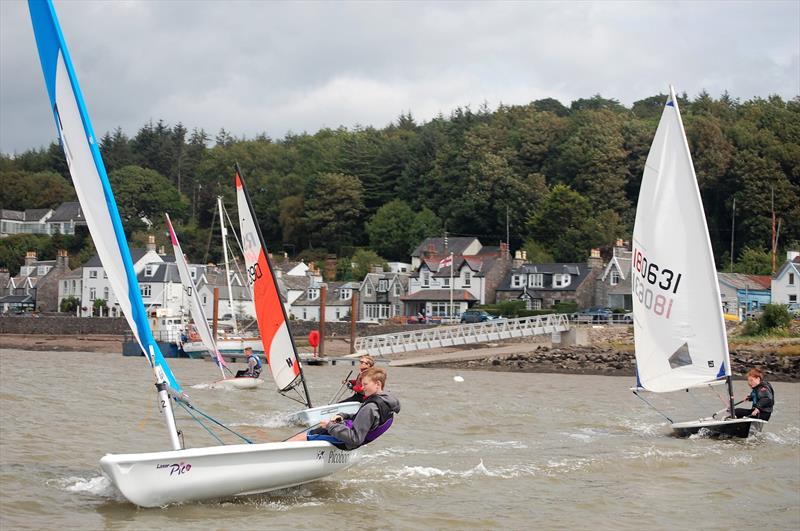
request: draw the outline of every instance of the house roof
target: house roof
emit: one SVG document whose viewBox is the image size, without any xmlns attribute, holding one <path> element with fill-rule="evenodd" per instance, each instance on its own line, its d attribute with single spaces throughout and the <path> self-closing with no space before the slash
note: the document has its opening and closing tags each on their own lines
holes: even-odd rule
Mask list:
<svg viewBox="0 0 800 531">
<path fill-rule="evenodd" d="M 470 245 L 476 241 L 480 244 L 479 240 L 474 237 L 450 237 L 447 239 L 448 245 L 446 250 L 445 245 L 445 239 L 440 237 L 438 238 L 427 238 L 412 252 L 411 257 L 421 257 L 425 253 L 430 252 L 435 255 L 439 255 L 443 256 L 451 252 L 459 255 L 463 253 Z"/>
<path fill-rule="evenodd" d="M 380 273 L 369 273 L 366 275 L 362 286 L 368 283 L 377 289 L 380 280 L 389 280 L 390 286 L 397 282 L 403 287 L 403 291 L 407 291 L 409 279 L 409 274 L 405 273 L 382 272 Z"/>
<path fill-rule="evenodd" d="M 172 263 L 154 263 L 147 265 L 152 268 L 152 275 L 146 275 L 147 268 L 141 269 L 143 270 L 137 274 L 137 279 L 140 283 L 144 282 L 149 283 L 165 283 L 170 282 L 177 283 L 181 282 L 179 273 L 176 264 Z"/>
<path fill-rule="evenodd" d="M 513 268 L 496 291 L 524 291 L 525 286 L 513 287 L 511 285 L 513 276 L 522 274 L 526 275 L 531 274 L 542 274 L 547 277 L 551 277 L 556 274 L 569 274 L 574 277 L 568 286 L 554 287 L 551 282 L 545 282 L 543 287 L 531 287 L 529 291 L 575 291 L 586 279 L 592 271 L 586 263 L 560 263 L 538 264 L 526 263 L 517 268 Z"/>
<path fill-rule="evenodd" d="M 339 290 L 344 289 L 349 289 L 354 292 L 360 289 L 361 283 L 352 281 L 344 282 L 327 282 L 326 306 L 351 306 L 352 302 L 352 298 L 342 299 L 339 294 Z M 317 306 L 321 303 L 319 297 L 312 300 L 308 300 L 308 290 L 304 290 L 303 294 L 293 303 L 293 306 Z M 319 290 L 319 286 L 312 286 Z"/>
<path fill-rule="evenodd" d="M 764 275 L 754 275 L 739 273 L 717 273 L 719 282 L 736 289 L 771 290 L 771 277 Z"/>
<path fill-rule="evenodd" d="M 134 263 L 138 262 L 148 251 L 144 248 L 133 248 L 129 247 L 133 262 Z M 84 267 L 102 267 L 102 264 L 97 254 L 94 254 L 85 264 L 84 262 Z M 174 262 L 174 257 L 168 256 L 162 256 L 163 262 Z"/>
<path fill-rule="evenodd" d="M 79 221 L 85 223 L 85 220 L 80 203 L 76 201 L 77 202 L 64 202 L 58 207 L 48 221 L 51 222 L 74 221 L 78 222 Z"/>
<path fill-rule="evenodd" d="M 10 220 L 17 221 L 25 221 L 25 212 L 7 209 L 0 209 L 0 219 Z"/>
<path fill-rule="evenodd" d="M 791 260 L 786 260 L 783 264 L 778 270 L 773 278 L 777 279 L 783 276 L 787 271 L 792 270 L 797 274 L 800 274 L 800 255 L 795 257 Z"/>
<path fill-rule="evenodd" d="M 53 211 L 50 209 L 47 208 L 43 209 L 26 209 L 24 214 L 25 216 L 25 221 L 37 221 L 41 220 L 50 213 Z"/>
<path fill-rule="evenodd" d="M 451 290 L 447 289 L 424 289 L 400 298 L 405 301 L 449 301 L 451 296 Z M 478 300 L 472 293 L 467 290 L 461 289 L 452 289 L 452 297 L 454 301 L 476 301 Z"/>
</svg>

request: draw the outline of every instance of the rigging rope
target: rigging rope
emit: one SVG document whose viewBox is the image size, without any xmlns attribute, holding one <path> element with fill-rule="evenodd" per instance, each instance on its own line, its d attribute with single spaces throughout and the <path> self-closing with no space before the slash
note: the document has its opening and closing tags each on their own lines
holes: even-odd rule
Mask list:
<svg viewBox="0 0 800 531">
<path fill-rule="evenodd" d="M 674 421 L 666 415 L 659 410 L 648 401 L 640 395 L 639 394 L 638 392 L 634 390 L 633 393 L 635 395 L 643 401 L 653 409 L 668 420 L 670 423 L 674 423 Z"/>
<path fill-rule="evenodd" d="M 176 398 L 176 402 L 184 408 L 193 418 L 196 421 L 208 431 L 215 439 L 222 444 L 224 444 L 224 442 L 206 426 L 203 422 L 193 415 L 189 409 L 193 410 L 205 418 L 238 437 L 249 444 L 255 443 L 250 439 L 232 429 L 196 408 L 192 404 Z"/>
</svg>

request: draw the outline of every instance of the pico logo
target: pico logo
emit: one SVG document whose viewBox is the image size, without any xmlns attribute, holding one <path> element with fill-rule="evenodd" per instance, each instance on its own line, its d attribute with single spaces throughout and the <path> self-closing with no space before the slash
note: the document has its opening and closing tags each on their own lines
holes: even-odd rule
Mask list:
<svg viewBox="0 0 800 531">
<path fill-rule="evenodd" d="M 193 466 L 189 463 L 179 462 L 181 463 L 162 464 L 158 464 L 156 469 L 169 469 L 169 477 L 181 475 L 190 471 Z"/>
</svg>

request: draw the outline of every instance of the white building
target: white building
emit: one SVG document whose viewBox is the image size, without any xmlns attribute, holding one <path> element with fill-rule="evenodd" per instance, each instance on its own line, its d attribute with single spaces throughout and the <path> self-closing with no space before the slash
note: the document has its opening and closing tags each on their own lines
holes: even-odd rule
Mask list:
<svg viewBox="0 0 800 531">
<path fill-rule="evenodd" d="M 771 292 L 772 302 L 776 304 L 788 304 L 800 302 L 800 252 L 796 251 L 789 251 L 787 254 L 787 259 L 774 276 L 771 281 Z"/>
</svg>

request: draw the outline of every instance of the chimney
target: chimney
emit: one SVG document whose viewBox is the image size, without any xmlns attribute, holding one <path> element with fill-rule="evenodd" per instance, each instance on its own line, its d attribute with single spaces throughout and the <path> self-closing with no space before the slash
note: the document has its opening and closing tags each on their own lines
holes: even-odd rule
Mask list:
<svg viewBox="0 0 800 531">
<path fill-rule="evenodd" d="M 504 242 L 500 242 L 500 258 L 504 260 L 508 260 L 510 259 L 510 255 L 509 244 Z"/>
<path fill-rule="evenodd" d="M 25 266 L 29 266 L 33 264 L 33 263 L 37 261 L 37 255 L 36 251 L 28 251 L 26 252 L 25 261 Z"/>
<path fill-rule="evenodd" d="M 63 249 L 57 251 L 56 264 L 56 268 L 62 270 L 69 269 L 69 259 L 67 251 Z"/>
<path fill-rule="evenodd" d="M 587 262 L 589 268 L 593 270 L 602 268 L 602 259 L 600 255 L 600 250 L 596 248 L 591 250 L 590 256 Z"/>
<path fill-rule="evenodd" d="M 336 255 L 332 254 L 326 255 L 325 264 L 325 279 L 328 281 L 334 281 L 336 277 Z"/>
<path fill-rule="evenodd" d="M 165 252 L 165 248 L 162 244 L 162 246 L 159 246 L 158 250 L 158 254 L 162 256 L 166 254 Z"/>
<path fill-rule="evenodd" d="M 512 267 L 516 269 L 520 267 L 524 264 L 523 253 L 521 250 L 516 250 L 514 256 L 514 258 L 512 262 Z"/>
<path fill-rule="evenodd" d="M 787 254 L 787 260 L 789 261 L 793 261 L 800 256 L 800 252 L 796 251 L 788 251 Z"/>
<path fill-rule="evenodd" d="M 156 250 L 155 239 L 154 235 L 148 235 L 148 242 L 146 246 L 146 250 L 149 252 L 153 251 L 154 253 Z"/>
</svg>

